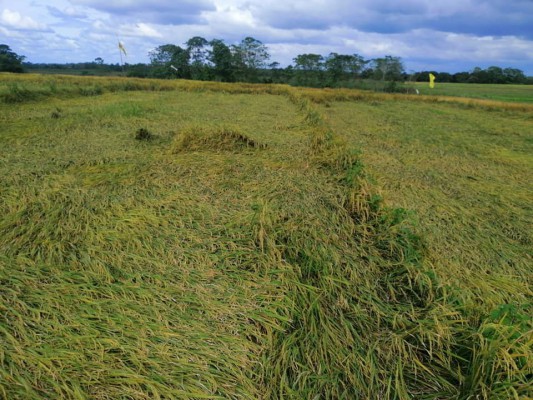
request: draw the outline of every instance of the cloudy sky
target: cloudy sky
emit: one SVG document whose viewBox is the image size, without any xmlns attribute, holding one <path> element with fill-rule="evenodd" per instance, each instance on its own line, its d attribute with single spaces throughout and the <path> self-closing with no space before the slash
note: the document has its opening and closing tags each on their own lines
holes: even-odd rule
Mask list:
<svg viewBox="0 0 533 400">
<path fill-rule="evenodd" d="M 152 1 L 118 0 L 0 0 L 0 43 L 8 44 L 14 51 L 27 57 L 29 62 L 85 62 L 100 57 L 107 63 L 118 63 L 120 58 L 116 43 L 119 36 L 128 51 L 128 63 L 149 62 L 148 52 L 159 45 L 169 43 L 181 45 L 193 36 L 222 39 L 228 44 L 236 43 L 249 35 L 267 44 L 273 60 L 289 66 L 296 55 L 306 53 L 328 54 L 332 52 L 361 55 L 367 59 L 390 55 L 402 57 L 408 71 L 431 70 L 454 72 L 495 65 L 522 69 L 526 74 L 533 75 L 533 0 L 158 0 Z"/>
</svg>

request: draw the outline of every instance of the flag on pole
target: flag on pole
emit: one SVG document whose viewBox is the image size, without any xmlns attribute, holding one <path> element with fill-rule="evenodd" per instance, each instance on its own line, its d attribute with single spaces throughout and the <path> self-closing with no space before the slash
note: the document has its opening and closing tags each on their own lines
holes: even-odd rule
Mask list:
<svg viewBox="0 0 533 400">
<path fill-rule="evenodd" d="M 434 88 L 435 86 L 435 77 L 431 72 L 429 75 L 429 86 L 430 88 Z"/>
<path fill-rule="evenodd" d="M 120 40 L 118 43 L 119 50 L 124 53 L 125 56 L 127 56 L 127 53 L 125 48 L 122 42 Z"/>
</svg>

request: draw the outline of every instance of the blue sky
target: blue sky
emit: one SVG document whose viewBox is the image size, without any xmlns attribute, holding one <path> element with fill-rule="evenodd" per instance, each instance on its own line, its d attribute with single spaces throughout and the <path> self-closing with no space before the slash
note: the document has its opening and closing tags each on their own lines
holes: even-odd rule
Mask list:
<svg viewBox="0 0 533 400">
<path fill-rule="evenodd" d="M 431 70 L 454 72 L 472 70 L 476 65 L 485 68 L 492 65 L 518 68 L 533 76 L 533 0 L 211 0 L 168 0 L 146 1 L 124 0 L 0 0 L 0 43 L 8 44 L 14 51 L 27 57 L 29 62 L 85 62 L 100 57 L 110 64 L 120 62 L 116 37 L 121 39 L 128 51 L 127 63 L 149 62 L 148 52 L 159 45 L 169 43 L 181 45 L 193 36 L 222 39 L 228 44 L 236 43 L 248 35 L 258 39 L 268 46 L 273 59 L 286 67 L 298 54 L 315 53 L 326 55 L 332 52 L 344 54 L 358 54 L 368 59 L 390 55 L 402 57 L 408 71 Z"/>
</svg>

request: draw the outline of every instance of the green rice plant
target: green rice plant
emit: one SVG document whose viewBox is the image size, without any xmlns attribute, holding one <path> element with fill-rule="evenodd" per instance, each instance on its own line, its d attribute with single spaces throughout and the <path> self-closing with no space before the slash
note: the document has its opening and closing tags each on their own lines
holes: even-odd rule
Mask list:
<svg viewBox="0 0 533 400">
<path fill-rule="evenodd" d="M 527 398 L 531 393 L 530 377 L 533 370 L 533 363 L 528 355 L 533 344 L 532 333 L 532 317 L 527 313 L 529 307 L 523 310 L 511 305 L 501 305 L 487 318 L 481 323 L 478 329 L 462 339 L 468 343 L 461 342 L 458 352 L 469 361 L 462 375 L 463 384 L 460 398 L 464 399 L 476 397 L 501 399 L 508 398 Z M 467 353 L 463 354 L 466 349 Z"/>
</svg>

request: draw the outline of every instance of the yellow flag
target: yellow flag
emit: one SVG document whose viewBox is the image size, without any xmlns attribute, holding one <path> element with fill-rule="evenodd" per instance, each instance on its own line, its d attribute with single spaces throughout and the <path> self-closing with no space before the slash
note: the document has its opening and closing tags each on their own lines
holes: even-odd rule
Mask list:
<svg viewBox="0 0 533 400">
<path fill-rule="evenodd" d="M 431 72 L 429 75 L 429 86 L 430 88 L 434 88 L 435 86 L 435 77 Z"/>
<path fill-rule="evenodd" d="M 120 40 L 118 43 L 119 50 L 123 52 L 126 57 L 127 54 L 126 50 L 122 42 Z"/>
</svg>

